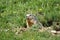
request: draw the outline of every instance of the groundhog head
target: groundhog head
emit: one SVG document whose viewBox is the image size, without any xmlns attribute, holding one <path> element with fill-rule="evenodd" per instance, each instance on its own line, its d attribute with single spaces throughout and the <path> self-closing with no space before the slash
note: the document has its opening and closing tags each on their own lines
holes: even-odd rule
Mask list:
<svg viewBox="0 0 60 40">
<path fill-rule="evenodd" d="M 30 20 L 34 19 L 34 15 L 32 14 L 27 14 L 26 17 L 29 21 Z"/>
</svg>

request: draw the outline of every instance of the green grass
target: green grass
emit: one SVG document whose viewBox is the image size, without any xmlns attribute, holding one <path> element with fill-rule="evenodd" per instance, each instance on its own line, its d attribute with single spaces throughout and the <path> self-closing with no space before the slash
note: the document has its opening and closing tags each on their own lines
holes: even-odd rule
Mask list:
<svg viewBox="0 0 60 40">
<path fill-rule="evenodd" d="M 0 28 L 1 30 L 4 29 L 10 29 L 16 27 L 24 26 L 26 18 L 25 15 L 28 13 L 32 13 L 30 12 L 26 12 L 30 9 L 31 10 L 33 14 L 39 13 L 38 12 L 38 11 L 43 13 L 44 15 L 45 16 L 38 15 L 40 16 L 37 16 L 40 21 L 46 23 L 47 23 L 47 21 L 51 20 L 55 21 L 59 21 L 60 23 L 60 0 L 0 0 Z M 50 34 L 46 32 L 42 33 L 36 32 L 32 31 L 34 32 L 29 31 L 25 32 L 20 35 L 16 36 L 15 33 L 10 30 L 7 32 L 3 31 L 0 31 L 0 40 L 59 40 L 60 38 L 59 36 L 53 36 Z"/>
</svg>

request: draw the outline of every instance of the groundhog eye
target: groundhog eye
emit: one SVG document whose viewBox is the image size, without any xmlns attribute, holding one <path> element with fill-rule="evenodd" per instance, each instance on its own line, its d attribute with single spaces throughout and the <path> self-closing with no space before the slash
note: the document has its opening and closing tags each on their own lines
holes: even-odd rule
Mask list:
<svg viewBox="0 0 60 40">
<path fill-rule="evenodd" d="M 31 16 L 30 14 L 29 16 Z"/>
<path fill-rule="evenodd" d="M 31 15 L 30 14 L 30 16 L 31 16 Z"/>
</svg>

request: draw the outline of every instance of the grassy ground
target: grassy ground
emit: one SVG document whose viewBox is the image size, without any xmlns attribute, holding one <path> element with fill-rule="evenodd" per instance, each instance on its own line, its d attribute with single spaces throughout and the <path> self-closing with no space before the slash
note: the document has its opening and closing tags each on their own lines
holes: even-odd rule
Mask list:
<svg viewBox="0 0 60 40">
<path fill-rule="evenodd" d="M 4 31 L 0 32 L 0 40 L 60 40 L 60 36 L 54 35 L 49 34 L 51 33 L 44 31 L 46 32 L 42 32 L 32 31 L 26 31 L 17 35 L 13 32 L 10 30 L 8 31 Z"/>
<path fill-rule="evenodd" d="M 26 15 L 28 10 L 30 9 L 34 15 L 35 14 L 41 12 L 42 12 L 43 16 L 39 16 L 41 15 L 37 16 L 40 21 L 46 23 L 48 23 L 46 22 L 51 20 L 55 21 L 59 21 L 60 23 L 60 0 L 0 0 L 0 40 L 60 40 L 60 36 L 54 36 L 47 32 L 44 32 L 40 33 L 42 32 L 33 31 L 29 31 L 23 32 L 23 33 L 19 35 L 15 35 L 15 34 L 12 30 L 12 28 L 17 27 L 24 26 L 26 18 L 25 15 Z M 8 31 L 6 30 L 9 29 Z M 29 11 L 28 13 L 30 13 Z"/>
</svg>

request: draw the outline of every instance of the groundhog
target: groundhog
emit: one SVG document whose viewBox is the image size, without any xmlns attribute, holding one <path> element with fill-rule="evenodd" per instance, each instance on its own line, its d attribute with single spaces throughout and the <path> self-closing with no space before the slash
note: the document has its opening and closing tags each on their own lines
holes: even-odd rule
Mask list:
<svg viewBox="0 0 60 40">
<path fill-rule="evenodd" d="M 27 14 L 26 16 L 26 20 L 27 28 L 33 27 L 31 26 L 34 25 L 39 25 L 36 27 L 38 27 L 42 28 L 43 26 L 38 20 L 35 15 L 31 14 Z"/>
</svg>

